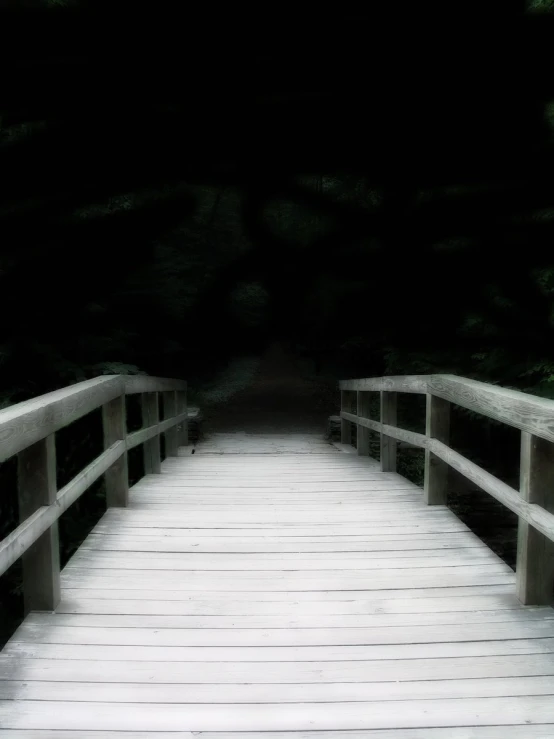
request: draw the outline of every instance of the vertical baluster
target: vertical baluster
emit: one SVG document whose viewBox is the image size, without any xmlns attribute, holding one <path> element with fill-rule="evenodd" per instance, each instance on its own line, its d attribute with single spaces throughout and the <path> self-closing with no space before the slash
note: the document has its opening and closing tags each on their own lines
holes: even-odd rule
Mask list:
<svg viewBox="0 0 554 739">
<path fill-rule="evenodd" d="M 449 469 L 449 465 L 426 449 L 425 454 L 424 489 L 424 501 L 430 505 L 445 505 L 447 500 Z M 426 404 L 426 436 L 447 444 L 449 443 L 450 429 L 450 402 L 427 393 Z"/>
<path fill-rule="evenodd" d="M 381 470 L 385 472 L 396 472 L 397 441 L 381 432 L 380 439 L 380 456 Z M 381 419 L 381 423 L 393 426 L 397 425 L 397 392 L 380 391 Z"/>
<path fill-rule="evenodd" d="M 178 434 L 177 427 L 176 425 L 164 432 L 165 442 L 166 457 L 173 456 L 177 456 L 178 450 Z M 177 393 L 174 391 L 163 392 L 163 398 L 164 420 L 166 419 L 175 417 L 177 410 Z"/>
<path fill-rule="evenodd" d="M 178 439 L 178 446 L 186 446 L 189 444 L 188 421 L 186 418 L 179 424 Z M 187 413 L 187 394 L 186 390 L 181 391 L 177 391 L 177 414 Z"/>
<path fill-rule="evenodd" d="M 357 454 L 363 456 L 369 456 L 369 438 L 370 430 L 367 428 L 358 424 L 357 431 Z M 363 391 L 357 391 L 357 415 L 360 417 L 370 419 L 370 393 Z"/>
<path fill-rule="evenodd" d="M 160 438 L 158 433 L 156 436 L 145 442 L 143 446 L 144 452 L 144 468 L 145 474 L 155 474 L 161 472 L 161 461 Z M 143 427 L 151 426 L 159 423 L 159 415 L 158 392 L 142 393 L 142 409 Z"/>
<path fill-rule="evenodd" d="M 351 421 L 341 418 L 341 443 L 350 445 L 352 442 L 352 434 Z M 346 390 L 341 390 L 341 411 L 351 412 L 351 392 Z"/>
<path fill-rule="evenodd" d="M 31 611 L 53 611 L 60 601 L 60 566 L 58 524 L 56 520 L 23 555 L 23 585 L 25 614 Z M 57 492 L 55 436 L 51 434 L 18 453 L 18 492 L 20 521 L 25 520 L 41 507 L 55 503 Z"/>
<path fill-rule="evenodd" d="M 540 605 L 551 603 L 553 598 L 554 568 L 554 543 L 524 520 L 519 518 L 516 572 L 516 595 L 523 604 Z M 554 444 L 527 432 L 521 432 L 520 483 L 520 494 L 526 502 L 537 504 L 554 514 Z"/>
<path fill-rule="evenodd" d="M 127 451 L 105 472 L 106 496 L 107 507 L 124 507 L 128 506 L 129 487 Z M 125 395 L 121 395 L 104 405 L 102 409 L 104 449 L 107 449 L 119 440 L 125 440 L 127 432 L 126 417 Z"/>
</svg>

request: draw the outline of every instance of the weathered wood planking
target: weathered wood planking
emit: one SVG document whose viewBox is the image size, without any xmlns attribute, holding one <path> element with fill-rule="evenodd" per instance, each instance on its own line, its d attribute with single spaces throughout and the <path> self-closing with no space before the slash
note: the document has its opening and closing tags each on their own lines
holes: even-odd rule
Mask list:
<svg viewBox="0 0 554 739">
<path fill-rule="evenodd" d="M 290 455 L 272 454 L 264 441 L 261 454 L 189 455 L 163 461 L 160 474 L 150 475 L 129 490 L 129 507 L 109 509 L 61 574 L 62 601 L 54 614 L 30 614 L 0 655 L 0 736 L 36 739 L 177 739 L 199 735 L 216 739 L 392 739 L 510 739 L 554 736 L 554 610 L 544 607 L 525 608 L 516 600 L 514 573 L 444 506 L 426 507 L 422 491 L 393 473 L 381 473 L 365 459 L 335 451 L 303 453 L 299 437 Z"/>
</svg>

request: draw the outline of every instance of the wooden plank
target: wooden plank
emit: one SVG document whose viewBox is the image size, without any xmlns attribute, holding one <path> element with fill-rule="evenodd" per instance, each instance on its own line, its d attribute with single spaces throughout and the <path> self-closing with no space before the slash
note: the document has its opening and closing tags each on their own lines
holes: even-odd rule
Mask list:
<svg viewBox="0 0 554 739">
<path fill-rule="evenodd" d="M 303 559 L 307 559 L 334 554 L 352 557 L 381 556 L 392 557 L 423 553 L 439 557 L 451 550 L 489 551 L 485 544 L 476 539 L 467 541 L 458 534 L 432 539 L 422 537 L 414 540 L 394 540 L 388 541 L 380 539 L 370 542 L 347 539 L 341 542 L 340 538 L 326 542 L 324 536 L 322 541 L 300 537 L 297 543 L 270 541 L 262 537 L 253 537 L 246 543 L 238 537 L 230 537 L 195 539 L 189 537 L 167 536 L 156 537 L 140 536 L 129 537 L 122 533 L 113 535 L 95 534 L 90 535 L 78 551 L 160 552 L 165 553 L 175 552 L 231 555 L 240 554 L 252 556 L 263 554 L 265 560 L 296 558 L 300 552 Z"/>
<path fill-rule="evenodd" d="M 69 597 L 67 593 L 55 611 L 60 613 L 175 615 L 275 615 L 283 616 L 301 615 L 383 614 L 387 615 L 404 614 L 429 614 L 437 618 L 444 613 L 461 615 L 475 611 L 481 616 L 491 611 L 520 611 L 521 607 L 514 594 L 460 596 L 456 597 L 387 598 L 385 593 L 377 593 L 370 597 L 364 594 L 352 596 L 345 595 L 343 600 L 284 601 L 234 600 L 223 600 L 219 598 L 180 601 L 136 599 L 122 600 L 103 598 L 88 598 L 77 595 Z"/>
<path fill-rule="evenodd" d="M 553 659 L 554 649 L 554 639 L 550 638 L 524 639 L 391 645 L 348 645 L 256 647 L 204 647 L 124 645 L 74 645 L 10 642 L 4 649 L 5 658 L 16 660 L 27 659 L 80 661 L 133 662 L 199 663 L 222 662 L 250 663 L 293 662 L 319 662 L 325 667 L 325 663 L 338 661 L 347 662 L 382 660 L 441 659 L 467 657 L 480 657 L 544 654 Z M 53 679 L 39 675 L 36 679 Z M 364 681 L 365 677 L 360 674 L 360 681 Z"/>
<path fill-rule="evenodd" d="M 90 551 L 76 552 L 71 561 L 71 566 L 80 567 L 88 567 L 92 570 L 109 569 L 196 571 L 264 572 L 321 571 L 358 571 L 388 569 L 416 569 L 440 566 L 445 568 L 466 565 L 491 565 L 500 563 L 492 553 L 481 550 L 471 550 L 464 552 L 453 550 L 451 554 L 443 553 L 441 557 L 421 555 L 398 557 L 331 558 L 305 559 L 300 552 L 295 560 L 273 560 L 259 557 L 246 559 L 242 559 L 226 555 L 222 558 L 206 557 L 199 559 L 197 555 L 168 554 L 148 553 L 143 556 L 137 552 L 131 557 L 126 553 Z"/>
<path fill-rule="evenodd" d="M 542 398 L 518 391 L 506 389 L 486 383 L 450 375 L 430 375 L 428 381 L 428 392 L 446 400 L 545 439 L 554 442 L 554 400 Z"/>
<path fill-rule="evenodd" d="M 323 614 L 316 611 L 315 607 L 287 615 L 282 613 L 274 614 L 228 613 L 227 603 L 225 609 L 220 608 L 221 613 L 194 615 L 142 614 L 62 614 L 31 614 L 25 623 L 45 627 L 50 626 L 71 628 L 80 627 L 169 629 L 239 628 L 243 629 L 336 628 L 361 628 L 410 627 L 477 624 L 484 626 L 494 623 L 528 624 L 537 622 L 548 623 L 552 631 L 548 638 L 554 638 L 554 610 L 550 608 L 516 608 L 478 613 L 464 611 L 411 613 L 400 614 L 357 613 Z M 17 632 L 12 640 L 19 641 Z"/>
<path fill-rule="evenodd" d="M 379 681 L 385 683 L 418 680 L 439 680 L 538 676 L 554 675 L 554 662 L 551 652 L 546 653 L 448 657 L 398 659 L 356 660 L 309 662 L 295 661 L 264 662 L 232 661 L 183 662 L 114 661 L 60 659 L 48 660 L 30 658 L 20 659 L 2 655 L 0 659 L 0 679 L 13 679 L 16 673 L 21 680 L 44 680 L 60 682 L 69 681 L 159 683 L 212 683 L 229 684 L 249 682 L 280 683 L 323 683 Z"/>
<path fill-rule="evenodd" d="M 405 376 L 390 376 L 375 378 L 371 378 L 344 380 L 340 381 L 339 385 L 341 390 L 349 391 L 379 391 L 398 392 L 423 394 L 427 392 L 427 386 L 429 375 L 407 375 Z"/>
<path fill-rule="evenodd" d="M 70 701 L 0 701 L 0 724 L 7 728 L 33 729 L 42 728 L 69 730 L 85 727 L 96 730 L 182 730 L 184 726 L 190 731 L 209 731 L 234 730 L 243 732 L 277 730 L 335 729 L 338 725 L 345 729 L 393 728 L 398 725 L 398 715 L 404 728 L 470 726 L 540 723 L 554 722 L 554 703 L 551 696 L 519 696 L 521 697 L 449 699 L 348 703 L 350 702 L 281 704 L 277 703 L 219 704 L 216 711 L 211 705 L 195 704 L 118 703 Z"/>
<path fill-rule="evenodd" d="M 189 523 L 185 520 L 172 521 L 126 520 L 111 520 L 105 515 L 97 525 L 92 533 L 111 534 L 118 532 L 123 535 L 156 537 L 163 532 L 163 536 L 191 536 L 199 539 L 224 537 L 233 538 L 241 537 L 246 541 L 261 537 L 274 542 L 295 542 L 299 537 L 318 538 L 336 538 L 340 541 L 351 538 L 367 537 L 368 541 L 388 540 L 411 536 L 421 537 L 437 535 L 444 532 L 466 535 L 473 540 L 480 540 L 462 522 L 454 517 L 445 519 L 435 517 L 416 522 L 380 522 L 378 528 L 366 522 L 356 524 L 340 523 L 335 527 L 327 523 L 314 523 L 306 525 L 246 524 L 245 525 L 223 526 L 209 522 L 203 526 Z M 118 529 L 113 527 L 117 523 Z"/>
<path fill-rule="evenodd" d="M 117 442 L 126 440 L 127 433 L 125 395 L 122 394 L 105 404 L 102 408 L 103 430 L 103 442 L 105 451 Z M 105 473 L 106 501 L 108 507 L 126 507 L 129 499 L 129 485 L 127 451 L 125 447 L 125 451 L 121 455 Z"/>
<path fill-rule="evenodd" d="M 159 597 L 165 598 L 165 592 L 169 590 L 180 590 L 190 592 L 206 591 L 223 592 L 263 592 L 269 588 L 275 592 L 294 592 L 331 590 L 344 591 L 382 590 L 387 588 L 396 589 L 463 587 L 477 585 L 514 585 L 514 576 L 508 573 L 488 574 L 478 574 L 473 572 L 474 568 L 459 567 L 437 572 L 430 568 L 404 573 L 389 571 L 389 580 L 377 575 L 353 578 L 337 577 L 331 573 L 312 579 L 300 579 L 272 577 L 269 583 L 266 578 L 230 578 L 218 577 L 186 578 L 181 574 L 176 577 L 167 577 L 165 573 L 158 572 L 154 575 L 137 575 L 128 571 L 103 571 L 101 575 L 65 570 L 63 574 L 62 587 L 71 588 L 130 590 L 159 588 Z"/>
<path fill-rule="evenodd" d="M 523 604 L 546 604 L 552 602 L 554 595 L 554 542 L 521 518 L 518 527 L 518 540 L 516 574 L 516 593 Z M 554 514 L 554 447 L 552 443 L 523 431 L 521 437 L 520 482 L 520 493 L 525 503 L 534 504 Z"/>
<path fill-rule="evenodd" d="M 450 583 L 439 587 L 427 586 L 407 588 L 369 589 L 359 588 L 354 591 L 341 589 L 322 588 L 309 591 L 281 590 L 241 592 L 240 597 L 247 602 L 329 602 L 360 599 L 400 598 L 407 600 L 415 599 L 454 598 L 478 595 L 513 595 L 514 577 L 506 584 L 476 584 L 457 586 Z M 73 588 L 62 583 L 62 597 L 72 599 L 94 599 L 111 601 L 115 600 L 120 601 L 131 599 L 177 601 L 192 601 L 188 590 L 165 590 L 161 592 L 154 588 L 142 587 L 123 589 L 119 592 L 111 588 L 78 587 Z M 231 591 L 213 591 L 206 589 L 201 597 L 215 599 L 223 602 L 236 600 L 237 595 Z"/>
<path fill-rule="evenodd" d="M 60 599 L 60 567 L 58 526 L 56 520 L 38 536 L 31 528 L 24 532 L 33 536 L 33 543 L 25 549 L 23 556 L 23 588 L 25 613 L 35 610 L 54 610 Z M 18 453 L 18 496 L 20 520 L 24 523 L 28 517 L 36 513 L 41 507 L 48 507 L 55 504 L 57 493 L 55 435 L 51 434 Z M 15 542 L 10 552 L 17 552 Z"/>
<path fill-rule="evenodd" d="M 121 394 L 122 388 L 120 376 L 107 376 L 81 382 L 14 405 L 10 407 L 0 410 L 0 463 L 65 426 L 71 423 L 106 403 Z"/>
<path fill-rule="evenodd" d="M 161 472 L 161 457 L 159 431 L 156 435 L 144 442 L 143 448 L 144 464 L 144 470 L 145 474 L 156 474 Z M 146 427 L 156 426 L 159 422 L 159 413 L 158 396 L 157 392 L 145 392 L 141 394 L 142 415 L 143 425 Z"/>
<path fill-rule="evenodd" d="M 427 444 L 425 451 L 424 492 L 424 502 L 429 505 L 446 505 L 447 499 L 449 468 L 448 464 L 433 453 Z M 450 405 L 448 401 L 434 396 L 428 393 L 426 397 L 426 439 L 435 439 L 448 446 L 450 429 Z"/>
<path fill-rule="evenodd" d="M 335 730 L 318 731 L 276 731 L 248 732 L 248 739 L 499 739 L 498 727 L 476 726 L 469 729 L 464 728 L 387 729 L 383 730 L 375 729 L 348 731 Z M 64 731 L 7 729 L 2 731 L 2 739 L 153 739 L 151 732 L 135 731 L 98 731 L 78 730 Z M 523 725 L 502 726 L 501 739 L 551 739 L 551 725 Z M 244 732 L 225 731 L 207 732 L 201 733 L 202 739 L 244 739 Z M 168 732 L 161 730 L 156 732 L 155 739 L 191 739 L 199 735 L 188 731 Z"/>
<path fill-rule="evenodd" d="M 358 702 L 476 698 L 530 695 L 554 696 L 554 676 L 533 676 L 510 678 L 486 678 L 474 680 L 418 681 L 391 684 L 375 682 L 355 683 L 278 685 L 248 684 L 222 686 L 218 684 L 212 685 L 157 685 L 122 683 L 117 684 L 43 682 L 10 680 L 0 682 L 0 700 L 105 702 L 112 703 L 208 704 L 279 703 L 285 704 L 311 702 L 319 703 Z"/>
</svg>

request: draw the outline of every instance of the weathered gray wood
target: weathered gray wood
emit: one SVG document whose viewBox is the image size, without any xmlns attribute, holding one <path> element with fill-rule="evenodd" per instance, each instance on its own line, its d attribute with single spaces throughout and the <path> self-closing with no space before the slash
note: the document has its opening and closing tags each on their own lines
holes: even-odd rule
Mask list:
<svg viewBox="0 0 554 739">
<path fill-rule="evenodd" d="M 391 472 L 396 472 L 396 464 L 397 444 L 396 439 L 382 432 L 380 439 L 380 463 L 382 471 Z M 380 391 L 381 425 L 397 426 L 397 396 L 396 392 L 384 391 Z"/>
<path fill-rule="evenodd" d="M 34 542 L 52 526 L 69 506 L 77 500 L 84 491 L 110 467 L 125 450 L 125 445 L 124 441 L 118 441 L 85 468 L 69 483 L 60 490 L 53 504 L 41 507 L 6 537 L 0 542 L 0 574 L 2 574 L 30 548 Z"/>
<path fill-rule="evenodd" d="M 554 442 L 554 400 L 536 397 L 522 392 L 507 389 L 470 379 L 457 377 L 453 375 L 430 375 L 428 392 L 451 402 L 545 439 Z"/>
<path fill-rule="evenodd" d="M 424 497 L 425 502 L 430 505 L 446 505 L 447 497 L 449 469 L 448 464 L 434 454 L 430 449 L 425 448 Z M 427 393 L 426 402 L 426 439 L 435 439 L 447 445 L 449 441 L 450 425 L 450 402 Z"/>
<path fill-rule="evenodd" d="M 185 389 L 177 391 L 176 401 L 177 403 L 177 414 L 184 414 L 184 418 L 180 423 L 178 429 L 178 446 L 187 446 L 189 442 L 188 420 L 187 415 L 187 400 L 186 383 L 185 385 Z"/>
<path fill-rule="evenodd" d="M 58 525 L 57 521 L 52 523 L 46 531 L 39 536 L 23 555 L 23 578 L 24 608 L 26 613 L 35 610 L 53 610 L 60 601 L 60 567 Z M 22 522 L 41 508 L 55 503 L 57 493 L 55 435 L 51 434 L 18 453 L 18 477 L 19 515 Z"/>
<path fill-rule="evenodd" d="M 146 441 L 143 446 L 144 464 L 144 470 L 145 474 L 155 474 L 161 472 L 161 455 L 159 434 L 157 431 L 154 436 Z M 147 428 L 159 424 L 159 413 L 158 392 L 148 392 L 141 395 L 143 425 Z"/>
<path fill-rule="evenodd" d="M 360 456 L 370 456 L 369 443 L 369 429 L 366 427 L 358 424 L 357 433 L 357 454 Z M 370 397 L 369 392 L 361 391 L 357 391 L 357 413 L 358 417 L 369 419 L 370 415 Z"/>
<path fill-rule="evenodd" d="M 431 375 L 409 375 L 407 376 L 390 376 L 374 378 L 369 378 L 345 380 L 340 381 L 340 389 L 347 391 L 382 391 L 424 394 L 428 391 L 427 388 L 428 377 L 435 377 Z"/>
<path fill-rule="evenodd" d="M 554 594 L 554 542 L 520 517 L 518 529 L 518 541 L 516 575 L 516 593 L 521 602 L 525 604 L 546 604 L 552 602 Z M 522 499 L 528 503 L 539 505 L 550 513 L 554 513 L 554 445 L 550 442 L 526 432 L 521 432 L 520 482 L 520 492 Z"/>
<path fill-rule="evenodd" d="M 107 376 L 85 381 L 0 410 L 0 463 L 19 452 L 106 403 L 121 394 L 122 390 L 121 376 Z"/>
<path fill-rule="evenodd" d="M 437 440 L 431 439 L 428 447 L 438 456 L 463 475 L 495 498 L 523 519 L 532 525 L 549 539 L 554 541 L 554 515 L 537 505 L 528 503 L 512 488 L 461 455 Z"/>
<path fill-rule="evenodd" d="M 177 379 L 153 377 L 146 375 L 126 375 L 121 376 L 126 394 L 148 393 L 170 391 L 186 391 L 187 385 L 186 381 Z"/>
<path fill-rule="evenodd" d="M 353 409 L 352 406 L 353 399 L 356 395 L 351 391 L 341 390 L 341 443 L 344 444 L 351 445 L 352 441 L 352 429 L 351 422 L 344 417 L 343 412 L 351 413 Z"/>
<path fill-rule="evenodd" d="M 102 408 L 103 424 L 104 449 L 109 449 L 116 441 L 125 440 L 127 434 L 125 396 L 121 395 L 106 403 Z M 106 495 L 107 506 L 125 507 L 128 503 L 129 489 L 127 451 L 125 451 L 105 473 Z"/>
<path fill-rule="evenodd" d="M 369 429 L 406 443 L 418 448 L 426 448 L 427 444 L 427 437 L 421 434 L 377 421 L 366 418 L 347 412 L 340 412 L 342 417 L 356 424 L 360 427 Z"/>
<path fill-rule="evenodd" d="M 173 419 L 177 414 L 177 395 L 176 391 L 164 391 L 162 395 L 163 401 L 163 406 L 164 420 Z M 174 425 L 166 431 L 164 435 L 165 441 L 165 451 L 166 457 L 178 456 L 178 436 L 177 425 Z"/>
</svg>

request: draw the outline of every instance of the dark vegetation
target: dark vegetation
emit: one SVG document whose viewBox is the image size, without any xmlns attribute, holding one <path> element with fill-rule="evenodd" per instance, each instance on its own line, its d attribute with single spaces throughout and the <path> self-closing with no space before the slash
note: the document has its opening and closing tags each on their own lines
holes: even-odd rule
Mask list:
<svg viewBox="0 0 554 739">
<path fill-rule="evenodd" d="M 552 180 L 554 129 L 551 2 L 448 3 L 427 18 L 421 12 L 375 9 L 373 17 L 286 17 L 282 7 L 271 19 L 192 16 L 177 23 L 163 2 L 143 11 L 135 2 L 23 1 L 2 3 L 2 25 L 13 46 L 4 52 L 5 85 L 0 102 L 0 408 L 101 373 L 138 373 L 187 378 L 198 398 L 233 359 L 260 355 L 270 340 L 285 339 L 312 365 L 312 374 L 324 383 L 342 377 L 441 372 L 463 375 L 549 397 L 554 397 L 554 187 Z M 455 411 L 453 446 L 509 483 L 517 484 L 517 434 L 461 409 Z M 512 516 L 489 498 L 461 488 L 451 505 L 512 564 L 514 559 Z M 98 453 L 101 443 L 99 414 L 92 414 L 58 434 L 58 476 L 62 485 Z M 62 558 L 65 562 L 102 512 L 105 494 L 99 482 L 61 518 Z M 0 538 L 16 525 L 15 459 L 0 466 Z M 6 636 L 21 608 L 17 565 L 0 582 Z M 422 431 L 423 409 L 411 398 L 400 408 L 404 426 Z M 421 482 L 422 465 L 417 453 L 403 452 L 399 470 Z M 139 455 L 131 458 L 133 480 L 141 475 Z M 129 406 L 130 426 L 138 427 L 138 411 Z"/>
</svg>

